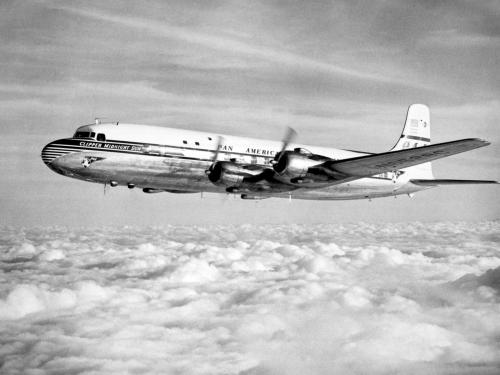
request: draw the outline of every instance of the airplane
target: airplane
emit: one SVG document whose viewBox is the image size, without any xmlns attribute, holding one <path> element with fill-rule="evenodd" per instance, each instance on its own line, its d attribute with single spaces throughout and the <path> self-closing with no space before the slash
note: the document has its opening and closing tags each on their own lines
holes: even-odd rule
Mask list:
<svg viewBox="0 0 500 375">
<path fill-rule="evenodd" d="M 282 142 L 154 126 L 120 123 L 102 123 L 97 118 L 95 123 L 79 127 L 72 137 L 54 141 L 46 145 L 41 152 L 41 158 L 48 167 L 59 174 L 78 179 L 113 186 L 139 187 L 146 193 L 201 193 L 205 192 L 239 194 L 242 199 L 260 200 L 272 197 L 319 200 L 368 199 L 406 194 L 410 196 L 419 191 L 442 185 L 475 184 L 491 184 L 497 181 L 482 180 L 434 179 L 431 161 L 485 146 L 491 143 L 477 138 L 462 139 L 443 143 L 430 144 L 430 112 L 428 106 L 421 104 L 412 104 L 408 110 L 402 133 L 393 148 L 386 152 L 374 153 L 304 145 L 292 143 L 297 133 L 290 127 Z"/>
</svg>

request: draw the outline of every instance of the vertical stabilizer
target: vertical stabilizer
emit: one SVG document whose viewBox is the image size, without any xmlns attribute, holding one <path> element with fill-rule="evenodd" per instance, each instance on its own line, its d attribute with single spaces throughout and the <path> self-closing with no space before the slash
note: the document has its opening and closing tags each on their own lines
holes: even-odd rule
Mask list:
<svg viewBox="0 0 500 375">
<path fill-rule="evenodd" d="M 428 106 L 421 104 L 413 104 L 409 106 L 403 130 L 401 135 L 395 146 L 390 151 L 394 151 L 430 145 L 430 111 Z M 405 172 L 408 178 L 433 178 L 431 162 L 407 168 Z"/>
<path fill-rule="evenodd" d="M 428 106 L 421 104 L 412 104 L 408 109 L 406 120 L 402 133 L 398 141 L 391 151 L 392 151 L 425 146 L 430 144 L 430 112 Z"/>
</svg>

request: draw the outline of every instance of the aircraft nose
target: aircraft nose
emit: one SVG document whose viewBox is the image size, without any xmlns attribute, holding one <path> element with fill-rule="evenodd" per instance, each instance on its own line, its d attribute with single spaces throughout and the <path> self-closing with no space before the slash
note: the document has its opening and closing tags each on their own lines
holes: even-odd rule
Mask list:
<svg viewBox="0 0 500 375">
<path fill-rule="evenodd" d="M 42 149 L 41 156 L 43 162 L 47 165 L 48 165 L 54 160 L 56 156 L 54 155 L 53 150 L 52 143 L 49 143 Z"/>
<path fill-rule="evenodd" d="M 66 150 L 60 146 L 57 145 L 56 142 L 52 142 L 48 144 L 42 149 L 41 156 L 42 160 L 46 165 L 50 167 L 50 164 L 57 158 L 67 153 L 67 150 Z"/>
</svg>

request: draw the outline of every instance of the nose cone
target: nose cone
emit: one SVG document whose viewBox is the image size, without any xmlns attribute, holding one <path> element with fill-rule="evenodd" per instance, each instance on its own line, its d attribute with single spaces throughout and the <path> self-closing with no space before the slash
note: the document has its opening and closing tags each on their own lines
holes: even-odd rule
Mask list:
<svg viewBox="0 0 500 375">
<path fill-rule="evenodd" d="M 54 145 L 54 142 L 52 142 L 48 144 L 42 149 L 41 156 L 42 160 L 46 165 L 50 167 L 50 164 L 58 157 L 66 153 L 66 152 Z"/>
<path fill-rule="evenodd" d="M 82 159 L 81 154 L 82 150 L 79 145 L 75 145 L 72 139 L 59 139 L 48 144 L 42 149 L 41 154 L 42 161 L 53 171 L 66 176 L 73 177 L 77 170 L 82 169 L 86 170 L 85 166 L 82 166 Z"/>
<path fill-rule="evenodd" d="M 68 146 L 65 140 L 58 140 L 48 144 L 42 149 L 41 156 L 42 160 L 49 168 L 57 173 L 62 174 L 67 174 L 67 163 L 63 160 L 68 157 L 64 156 L 76 151 L 74 149 Z"/>
</svg>

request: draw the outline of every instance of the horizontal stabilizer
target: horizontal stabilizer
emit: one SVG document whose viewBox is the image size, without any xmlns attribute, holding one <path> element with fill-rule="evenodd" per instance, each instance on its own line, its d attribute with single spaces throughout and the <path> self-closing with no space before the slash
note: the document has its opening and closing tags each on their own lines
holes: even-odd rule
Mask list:
<svg viewBox="0 0 500 375">
<path fill-rule="evenodd" d="M 340 173 L 347 176 L 358 177 L 365 177 L 398 170 L 449 156 L 481 147 L 489 145 L 489 142 L 475 138 L 470 138 L 420 147 L 369 155 L 353 158 L 334 161 L 327 161 L 322 166 L 324 169 L 333 173 Z"/>
<path fill-rule="evenodd" d="M 452 185 L 476 184 L 498 184 L 498 181 L 488 180 L 467 180 L 445 179 L 411 179 L 410 182 L 417 185 L 424 186 Z"/>
</svg>

